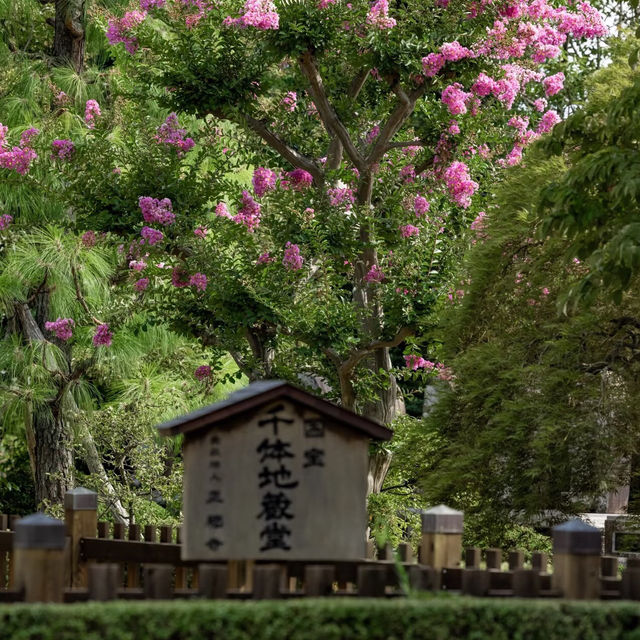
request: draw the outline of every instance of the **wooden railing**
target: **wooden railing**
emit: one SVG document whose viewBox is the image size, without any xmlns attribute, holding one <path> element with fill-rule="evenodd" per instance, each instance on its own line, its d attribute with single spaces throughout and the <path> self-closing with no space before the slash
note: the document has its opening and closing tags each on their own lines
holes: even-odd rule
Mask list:
<svg viewBox="0 0 640 640">
<path fill-rule="evenodd" d="M 580 524 L 554 532 L 555 574 L 548 573 L 549 559 L 545 553 L 533 553 L 529 564 L 525 564 L 523 551 L 511 551 L 503 558 L 501 549 L 466 549 L 462 555 L 459 532 L 451 524 L 430 516 L 423 518 L 423 536 L 418 560 L 414 558 L 410 547 L 404 543 L 397 549 L 370 549 L 371 558 L 353 562 L 253 561 L 198 564 L 181 560 L 180 528 L 113 524 L 96 521 L 96 497 L 82 489 L 67 502 L 64 523 L 38 515 L 21 520 L 0 514 L 0 602 L 39 601 L 75 602 L 88 600 L 199 598 L 250 599 L 316 597 L 401 597 L 412 591 L 446 591 L 485 597 L 640 599 L 640 559 L 629 558 L 626 570 L 619 575 L 618 558 L 600 555 L 597 531 Z M 429 557 L 431 567 L 422 561 Z"/>
</svg>

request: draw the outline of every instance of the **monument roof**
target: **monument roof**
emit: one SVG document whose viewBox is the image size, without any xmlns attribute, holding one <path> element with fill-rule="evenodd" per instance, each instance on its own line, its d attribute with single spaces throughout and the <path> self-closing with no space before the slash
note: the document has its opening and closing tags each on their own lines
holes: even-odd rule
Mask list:
<svg viewBox="0 0 640 640">
<path fill-rule="evenodd" d="M 378 440 L 390 440 L 393 434 L 389 429 L 370 419 L 357 414 L 316 396 L 285 381 L 278 380 L 256 381 L 233 393 L 224 400 L 201 408 L 158 425 L 159 432 L 164 435 L 175 435 L 183 433 L 193 433 L 202 429 L 214 426 L 275 401 L 287 399 L 296 404 L 304 406 L 334 420 L 342 425 L 370 438 Z"/>
</svg>

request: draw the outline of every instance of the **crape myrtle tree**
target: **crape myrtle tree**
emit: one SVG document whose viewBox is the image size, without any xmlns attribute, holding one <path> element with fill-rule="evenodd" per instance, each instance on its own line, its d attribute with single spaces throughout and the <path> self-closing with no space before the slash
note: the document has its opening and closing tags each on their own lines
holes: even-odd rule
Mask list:
<svg viewBox="0 0 640 640">
<path fill-rule="evenodd" d="M 161 185 L 141 203 L 142 235 L 151 251 L 172 261 L 173 303 L 198 334 L 220 342 L 251 378 L 306 372 L 327 380 L 345 405 L 388 423 L 402 410 L 389 349 L 405 344 L 409 368 L 434 369 L 433 363 L 413 353 L 419 344 L 418 332 L 447 283 L 447 267 L 457 259 L 459 235 L 470 225 L 501 166 L 518 163 L 525 145 L 557 124 L 559 115 L 546 107 L 546 98 L 562 90 L 563 73 L 545 76 L 544 63 L 557 57 L 566 39 L 599 37 L 606 32 L 597 12 L 586 2 L 568 7 L 551 5 L 544 0 L 505 2 L 355 2 L 300 0 L 230 2 L 142 0 L 140 6 L 109 22 L 107 38 L 131 59 L 130 70 L 167 109 L 195 115 L 221 131 L 231 153 L 241 154 L 255 168 L 252 185 L 197 210 L 172 209 L 171 184 Z M 174 221 L 181 217 L 190 220 L 191 233 L 179 238 Z M 182 299 L 195 286 L 202 294 L 184 310 Z M 153 278 L 148 281 L 149 296 L 165 283 Z"/>
<path fill-rule="evenodd" d="M 517 164 L 527 143 L 551 129 L 560 119 L 545 101 L 562 89 L 563 74 L 544 75 L 544 63 L 559 55 L 565 39 L 599 37 L 606 32 L 597 13 L 586 2 L 570 9 L 541 2 L 408 4 L 320 2 L 220 2 L 143 0 L 141 6 L 108 23 L 107 34 L 119 59 L 151 97 L 177 112 L 194 114 L 203 125 L 193 141 L 173 113 L 156 130 L 153 143 L 113 152 L 112 137 L 99 132 L 78 144 L 60 139 L 54 143 L 52 164 L 65 175 L 64 197 L 72 198 L 75 220 L 89 230 L 136 234 L 136 242 L 125 246 L 135 287 L 162 317 L 172 317 L 206 342 L 226 349 L 250 379 L 304 373 L 327 380 L 342 404 L 389 423 L 402 408 L 389 350 L 404 343 L 408 369 L 436 370 L 434 363 L 416 354 L 421 336 L 417 335 L 447 283 L 448 268 L 458 258 L 459 237 L 475 218 L 502 165 Z M 29 150 L 38 143 L 5 143 L 0 159 L 5 167 L 27 173 L 34 158 Z M 230 180 L 240 160 L 255 166 L 250 188 Z M 100 117 L 95 113 L 90 125 L 100 128 Z"/>
</svg>

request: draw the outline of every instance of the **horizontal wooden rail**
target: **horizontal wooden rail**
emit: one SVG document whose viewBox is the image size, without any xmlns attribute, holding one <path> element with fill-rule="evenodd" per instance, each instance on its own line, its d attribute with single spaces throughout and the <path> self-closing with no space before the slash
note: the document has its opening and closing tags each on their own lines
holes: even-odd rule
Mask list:
<svg viewBox="0 0 640 640">
<path fill-rule="evenodd" d="M 84 561 L 93 560 L 104 562 L 128 562 L 146 564 L 194 565 L 198 563 L 182 562 L 180 555 L 181 545 L 169 543 L 158 543 L 124 540 L 113 540 L 94 538 L 81 538 L 80 543 L 80 549 L 81 557 Z"/>
</svg>

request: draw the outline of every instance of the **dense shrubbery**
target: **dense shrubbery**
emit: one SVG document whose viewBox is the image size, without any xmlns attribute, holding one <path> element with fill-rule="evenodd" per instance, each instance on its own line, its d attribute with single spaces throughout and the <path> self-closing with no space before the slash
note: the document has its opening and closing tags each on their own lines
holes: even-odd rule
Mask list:
<svg viewBox="0 0 640 640">
<path fill-rule="evenodd" d="M 444 596 L 432 598 L 390 601 L 378 600 L 318 600 L 248 603 L 202 602 L 175 602 L 118 603 L 52 606 L 16 606 L 0 608 L 0 626 L 4 637 L 14 640 L 175 640 L 320 640 L 389 640 L 402 638 L 417 640 L 512 640 L 518 638 L 529 640 L 638 640 L 640 620 L 640 605 L 633 603 L 584 603 L 555 601 L 487 600 Z"/>
</svg>

